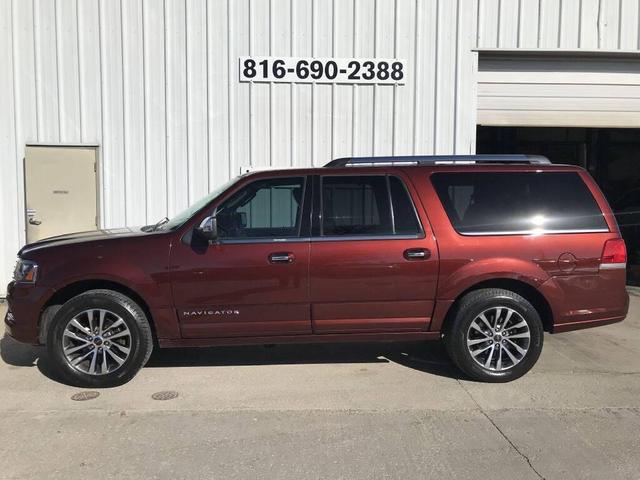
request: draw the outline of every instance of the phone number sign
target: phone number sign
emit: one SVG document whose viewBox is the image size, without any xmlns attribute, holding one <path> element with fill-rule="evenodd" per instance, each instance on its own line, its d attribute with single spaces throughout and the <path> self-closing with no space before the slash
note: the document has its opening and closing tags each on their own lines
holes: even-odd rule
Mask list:
<svg viewBox="0 0 640 480">
<path fill-rule="evenodd" d="M 363 58 L 317 58 L 295 57 L 239 57 L 239 76 L 241 82 L 316 83 L 376 84 L 386 84 L 399 85 L 405 83 L 406 73 L 405 61 L 397 59 Z"/>
</svg>

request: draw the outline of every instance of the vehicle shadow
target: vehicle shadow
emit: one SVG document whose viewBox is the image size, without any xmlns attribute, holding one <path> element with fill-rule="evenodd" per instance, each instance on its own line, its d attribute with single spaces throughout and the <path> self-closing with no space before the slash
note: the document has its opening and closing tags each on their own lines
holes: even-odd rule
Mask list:
<svg viewBox="0 0 640 480">
<path fill-rule="evenodd" d="M 213 366 L 211 367 L 292 364 L 385 363 L 391 362 L 429 374 L 458 379 L 466 378 L 450 361 L 441 342 L 401 342 L 396 343 L 347 343 L 325 344 L 290 344 L 259 346 L 225 346 L 217 347 L 156 349 L 145 368 L 168 367 Z"/>
<path fill-rule="evenodd" d="M 44 353 L 45 349 L 43 347 L 21 344 L 5 334 L 0 340 L 0 358 L 8 365 L 19 367 L 31 367 L 36 366 L 38 360 Z"/>
<path fill-rule="evenodd" d="M 5 334 L 0 340 L 0 357 L 5 364 L 14 367 L 36 367 L 46 377 L 57 382 L 67 384 L 64 380 L 55 374 L 50 367 L 50 363 L 48 360 L 45 346 L 38 346 L 23 344 L 16 341 Z"/>
<path fill-rule="evenodd" d="M 207 366 L 211 367 L 294 364 L 384 363 L 391 362 L 429 374 L 457 379 L 465 378 L 463 374 L 451 363 L 441 342 L 403 342 L 399 343 L 349 343 L 327 344 L 299 344 L 207 347 L 203 348 L 181 348 L 155 349 L 145 368 L 155 368 Z M 14 367 L 37 367 L 42 374 L 56 382 L 67 383 L 53 372 L 44 347 L 20 344 L 6 334 L 0 341 L 0 358 L 7 364 Z"/>
</svg>

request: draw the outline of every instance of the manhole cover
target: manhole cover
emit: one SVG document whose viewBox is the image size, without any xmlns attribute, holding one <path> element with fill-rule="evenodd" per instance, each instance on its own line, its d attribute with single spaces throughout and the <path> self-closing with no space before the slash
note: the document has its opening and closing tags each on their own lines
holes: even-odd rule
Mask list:
<svg viewBox="0 0 640 480">
<path fill-rule="evenodd" d="M 84 391 L 75 394 L 71 396 L 71 400 L 76 401 L 82 401 L 91 400 L 97 398 L 100 394 L 99 392 L 95 391 Z"/>
<path fill-rule="evenodd" d="M 162 391 L 152 394 L 152 399 L 157 400 L 170 400 L 178 397 L 178 392 L 174 391 Z"/>
</svg>

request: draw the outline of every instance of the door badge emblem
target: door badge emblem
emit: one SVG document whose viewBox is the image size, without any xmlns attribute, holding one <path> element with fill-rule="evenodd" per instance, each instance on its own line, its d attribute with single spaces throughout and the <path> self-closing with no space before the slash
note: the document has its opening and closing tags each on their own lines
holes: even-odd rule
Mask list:
<svg viewBox="0 0 640 480">
<path fill-rule="evenodd" d="M 194 316 L 210 316 L 231 315 L 239 315 L 239 310 L 235 309 L 219 309 L 221 310 L 213 309 L 204 309 L 200 310 L 195 310 L 183 311 L 183 316 L 187 317 Z"/>
</svg>

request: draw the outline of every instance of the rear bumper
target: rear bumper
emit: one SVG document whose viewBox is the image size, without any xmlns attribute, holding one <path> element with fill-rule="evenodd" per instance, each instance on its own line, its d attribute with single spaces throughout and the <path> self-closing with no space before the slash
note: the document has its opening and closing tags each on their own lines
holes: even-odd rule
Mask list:
<svg viewBox="0 0 640 480">
<path fill-rule="evenodd" d="M 581 275 L 561 277 L 553 277 L 543 284 L 540 290 L 550 303 L 553 315 L 553 323 L 552 332 L 556 333 L 600 326 L 622 321 L 626 318 L 629 307 L 629 295 L 625 287 L 625 271 L 621 270 L 602 271 L 597 275 Z"/>
<path fill-rule="evenodd" d="M 28 284 L 18 284 L 12 281 L 7 288 L 7 297 L 8 309 L 4 320 L 6 333 L 16 340 L 23 343 L 34 344 L 39 344 L 38 331 L 40 314 L 50 291 L 49 289 Z"/>
</svg>

